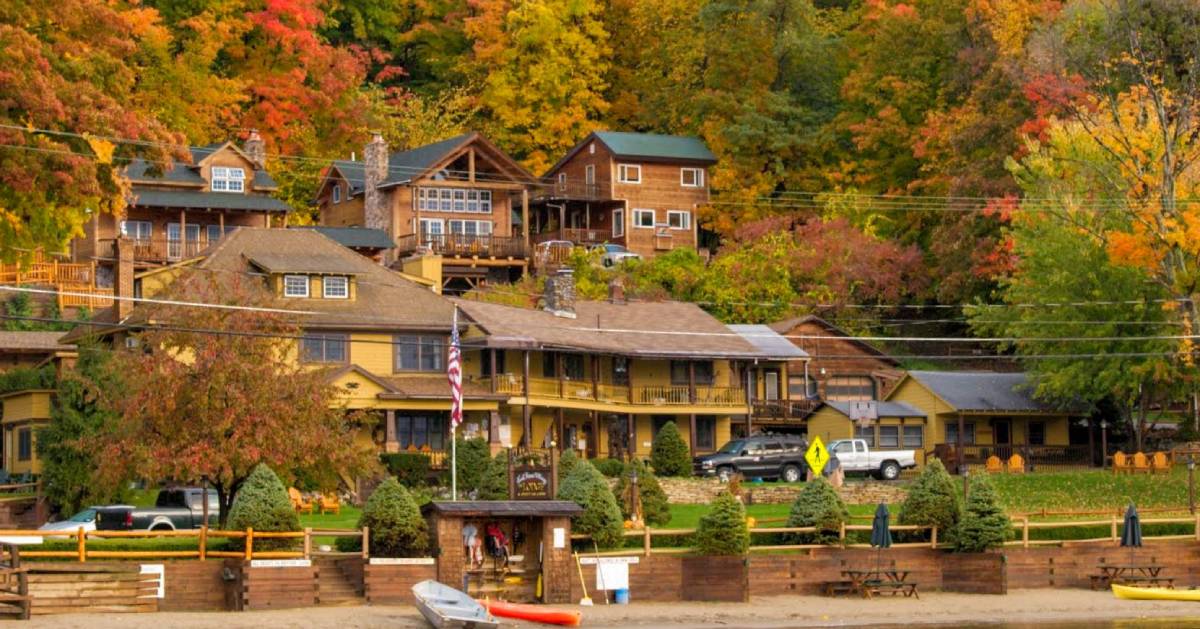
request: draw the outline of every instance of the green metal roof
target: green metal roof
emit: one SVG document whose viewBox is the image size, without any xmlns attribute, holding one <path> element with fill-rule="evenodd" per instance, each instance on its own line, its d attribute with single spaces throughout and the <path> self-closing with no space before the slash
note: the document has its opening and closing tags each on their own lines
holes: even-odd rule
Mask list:
<svg viewBox="0 0 1200 629">
<path fill-rule="evenodd" d="M 382 185 L 405 183 L 412 180 L 434 165 L 438 161 L 471 137 L 473 133 L 466 133 L 406 151 L 392 153 L 389 157 L 389 174 Z"/>
<path fill-rule="evenodd" d="M 696 137 L 626 132 L 599 131 L 594 133 L 595 137 L 601 141 L 618 157 L 633 157 L 670 160 L 681 160 L 714 163 L 718 160 L 701 139 Z"/>
<path fill-rule="evenodd" d="M 357 248 L 389 249 L 396 247 L 385 231 L 379 229 L 359 227 L 300 226 L 294 226 L 295 229 L 307 229 L 315 231 L 324 235 L 344 246 L 352 249 Z"/>
<path fill-rule="evenodd" d="M 195 165 L 216 151 L 225 146 L 226 143 L 216 143 L 201 147 L 193 147 L 189 149 L 193 164 L 175 162 L 161 174 L 155 173 L 152 164 L 140 158 L 131 159 L 125 171 L 127 177 L 134 182 L 154 183 L 159 181 L 173 183 L 192 184 L 203 187 L 208 183 L 201 177 Z M 273 189 L 278 187 L 277 183 L 265 170 L 257 168 L 253 172 L 251 187 L 259 189 Z"/>
<path fill-rule="evenodd" d="M 134 207 L 162 207 L 188 209 L 217 209 L 280 212 L 287 212 L 292 209 L 285 203 L 267 195 L 215 192 L 200 190 L 167 190 L 151 189 L 135 186 L 131 203 Z"/>
</svg>

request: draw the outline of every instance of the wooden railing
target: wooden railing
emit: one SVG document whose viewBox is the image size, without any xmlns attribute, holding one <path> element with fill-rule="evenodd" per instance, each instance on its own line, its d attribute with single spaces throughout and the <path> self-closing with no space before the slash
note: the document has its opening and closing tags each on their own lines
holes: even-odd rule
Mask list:
<svg viewBox="0 0 1200 629">
<path fill-rule="evenodd" d="M 646 557 L 655 554 L 683 554 L 696 552 L 696 548 L 691 546 L 679 546 L 655 547 L 653 542 L 654 538 L 686 537 L 695 535 L 697 528 L 657 529 L 647 526 L 641 529 L 625 530 L 622 536 L 626 538 L 642 538 L 641 551 Z M 829 547 L 823 544 L 753 544 L 753 535 L 768 535 L 809 534 L 818 532 L 817 527 L 749 527 L 752 541 L 749 552 L 764 551 L 813 549 Z M 919 547 L 938 548 L 939 542 L 938 527 L 934 526 L 893 524 L 888 527 L 891 532 L 919 533 L 923 531 L 929 531 L 929 541 L 892 543 L 892 547 Z M 872 525 L 856 525 L 842 523 L 839 528 L 837 546 L 849 548 L 869 548 L 870 544 L 849 542 L 847 533 L 859 531 L 871 532 Z M 588 554 L 591 555 L 628 555 L 632 549 L 627 548 Z M 572 541 L 590 540 L 590 536 L 583 534 L 571 534 Z"/>
<path fill-rule="evenodd" d="M 820 400 L 803 399 L 799 400 L 756 400 L 752 402 L 752 411 L 755 418 L 803 419 L 811 415 L 820 404 Z"/>
<path fill-rule="evenodd" d="M 692 401 L 689 391 L 689 387 L 682 385 L 668 385 L 666 386 L 648 386 L 635 388 L 635 402 L 642 404 L 676 406 L 688 405 L 717 406 L 746 406 L 745 390 L 739 387 L 698 386 L 695 389 L 695 402 Z"/>
<path fill-rule="evenodd" d="M 983 444 L 962 446 L 960 459 L 957 445 L 953 443 L 935 444 L 932 455 L 952 465 L 952 471 L 960 465 L 984 465 L 989 457 L 994 455 L 1003 460 L 1007 460 L 1017 453 L 1024 459 L 1027 471 L 1035 470 L 1039 465 L 1058 469 L 1091 467 L 1091 453 L 1089 447 L 1085 445 L 1062 446 L 1007 444 L 993 445 Z"/>
<path fill-rule="evenodd" d="M 75 546 L 70 550 L 25 550 L 20 553 L 26 558 L 72 559 L 82 563 L 92 559 L 134 559 L 163 558 L 204 560 L 210 558 L 277 559 L 309 559 L 314 554 L 312 541 L 313 537 L 361 537 L 361 557 L 369 559 L 369 528 L 355 529 L 320 529 L 306 528 L 300 531 L 274 532 L 256 531 L 252 528 L 241 530 L 217 530 L 206 528 L 183 530 L 127 531 L 87 531 L 82 526 L 75 531 L 11 530 L 0 531 L 0 537 L 10 538 L 31 537 L 73 540 Z M 193 538 L 197 540 L 196 550 L 108 550 L 88 548 L 88 540 L 119 539 L 143 539 L 148 538 L 158 539 L 179 538 Z M 301 550 L 254 550 L 255 539 L 293 539 L 301 541 Z M 244 539 L 244 548 L 239 550 L 216 550 L 210 548 L 209 539 Z"/>
<path fill-rule="evenodd" d="M 189 239 L 185 240 L 162 238 L 134 239 L 125 239 L 133 248 L 133 259 L 137 262 L 164 262 L 177 261 L 192 258 L 197 256 L 216 241 L 210 243 L 203 233 L 199 239 Z M 106 239 L 100 241 L 100 249 L 96 252 L 97 257 L 115 260 L 117 256 L 116 247 L 116 239 Z"/>
<path fill-rule="evenodd" d="M 719 406 L 744 407 L 746 403 L 744 390 L 738 387 L 697 386 L 693 403 L 687 386 L 675 385 L 632 387 L 632 392 L 629 386 L 604 383 L 595 384 L 586 380 L 576 380 L 540 378 L 529 378 L 529 395 L 535 397 L 628 404 L 667 406 Z M 514 396 L 524 396 L 524 389 L 521 378 L 514 374 L 501 374 L 496 383 L 497 392 Z M 485 386 L 490 385 L 490 380 L 485 378 L 478 381 Z"/>
<path fill-rule="evenodd" d="M 448 452 L 444 450 L 439 450 L 429 449 L 427 445 L 421 448 L 402 448 L 399 453 L 425 456 L 429 461 L 430 469 L 437 470 L 447 469 Z"/>
<path fill-rule="evenodd" d="M 0 264 L 0 284 L 15 285 L 51 285 L 58 291 L 57 300 L 59 309 L 84 306 L 92 309 L 111 306 L 113 293 L 112 288 L 100 288 L 96 286 L 96 265 L 94 261 L 89 263 L 76 263 L 64 262 L 52 257 L 48 258 L 39 250 L 27 264 L 18 263 Z"/>
<path fill-rule="evenodd" d="M 531 237 L 535 243 L 557 240 L 565 240 L 577 245 L 582 245 L 586 246 L 602 244 L 613 240 L 610 229 L 565 228 L 536 234 Z"/>
<path fill-rule="evenodd" d="M 456 256 L 483 257 L 526 258 L 528 254 L 523 238 L 505 236 L 453 234 L 436 235 L 426 234 L 417 235 L 416 234 L 397 237 L 397 253 L 403 254 L 415 252 L 419 249 L 426 249 L 436 254 Z"/>
<path fill-rule="evenodd" d="M 29 594 L 27 569 L 21 566 L 21 553 L 18 545 L 6 542 L 0 542 L 0 594 L 0 599 L 7 605 L 2 612 L 11 614 L 20 619 L 29 619 L 30 613 L 31 598 Z"/>
</svg>

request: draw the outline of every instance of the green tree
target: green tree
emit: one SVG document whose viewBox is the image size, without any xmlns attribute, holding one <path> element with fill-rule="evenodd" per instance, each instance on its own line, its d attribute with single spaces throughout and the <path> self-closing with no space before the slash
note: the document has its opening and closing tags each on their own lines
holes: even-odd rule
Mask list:
<svg viewBox="0 0 1200 629">
<path fill-rule="evenodd" d="M 486 439 L 479 438 L 473 439 L 463 439 L 459 438 L 456 445 L 456 462 L 458 491 L 463 494 L 478 490 L 482 482 L 483 476 L 490 458 L 488 445 Z"/>
<path fill-rule="evenodd" d="M 971 477 L 969 494 L 963 516 L 953 535 L 954 548 L 958 552 L 978 552 L 1001 547 L 1005 541 L 1013 535 L 1011 520 L 999 504 L 995 491 L 985 474 L 976 474 Z"/>
<path fill-rule="evenodd" d="M 848 510 L 835 489 L 824 478 L 818 478 L 809 482 L 801 489 L 792 505 L 787 522 L 787 527 L 816 527 L 816 532 L 796 534 L 799 543 L 829 544 L 837 542 L 840 537 L 841 525 L 849 521 Z"/>
<path fill-rule="evenodd" d="M 505 500 L 509 498 L 508 451 L 502 450 L 489 460 L 481 479 L 478 494 L 479 500 Z"/>
<path fill-rule="evenodd" d="M 678 476 L 685 477 L 692 475 L 693 469 L 689 448 L 682 438 L 676 425 L 673 421 L 667 421 L 653 438 L 650 460 L 656 474 L 664 476 Z"/>
<path fill-rule="evenodd" d="M 700 518 L 696 532 L 696 545 L 699 552 L 705 555 L 743 555 L 747 553 L 750 543 L 750 535 L 744 507 L 740 501 L 724 490 L 713 501 L 708 512 Z"/>
<path fill-rule="evenodd" d="M 390 476 L 377 486 L 366 503 L 356 526 L 369 528 L 369 548 L 372 556 L 391 557 L 401 557 L 422 556 L 428 549 L 428 525 L 421 515 L 418 505 L 406 488 Z"/>
<path fill-rule="evenodd" d="M 624 465 L 623 471 L 619 476 L 614 492 L 622 511 L 622 515 L 627 519 L 632 518 L 631 495 L 632 474 L 636 473 L 638 481 L 638 491 L 644 523 L 655 526 L 665 526 L 671 519 L 670 507 L 668 497 L 652 471 L 641 461 L 635 458 Z"/>
<path fill-rule="evenodd" d="M 32 301 L 28 293 L 17 293 L 4 302 L 4 308 L 7 318 L 4 323 L 4 329 L 11 331 L 25 331 L 37 329 L 37 322 L 33 321 L 34 313 Z"/>
<path fill-rule="evenodd" d="M 226 526 L 232 530 L 244 530 L 251 527 L 256 531 L 272 532 L 300 530 L 299 517 L 292 504 L 285 487 L 276 474 L 266 464 L 258 464 L 246 479 L 226 519 Z M 254 548 L 264 550 L 294 547 L 295 540 L 287 538 L 263 538 L 254 540 Z M 244 548 L 244 540 L 234 539 L 235 546 Z"/>
<path fill-rule="evenodd" d="M 558 470 L 558 482 L 561 484 L 563 480 L 567 477 L 580 460 L 573 450 L 569 449 L 564 449 L 559 457 Z"/>
<path fill-rule="evenodd" d="M 934 458 L 927 461 L 924 468 L 909 488 L 908 493 L 901 505 L 898 520 L 903 524 L 929 526 L 937 526 L 942 535 L 950 535 L 961 518 L 961 492 L 939 459 Z"/>
<path fill-rule="evenodd" d="M 557 498 L 574 502 L 585 510 L 573 520 L 573 531 L 589 535 L 600 548 L 609 548 L 618 546 L 622 540 L 623 522 L 621 511 L 605 478 L 588 461 L 579 461 L 559 488 Z"/>
</svg>

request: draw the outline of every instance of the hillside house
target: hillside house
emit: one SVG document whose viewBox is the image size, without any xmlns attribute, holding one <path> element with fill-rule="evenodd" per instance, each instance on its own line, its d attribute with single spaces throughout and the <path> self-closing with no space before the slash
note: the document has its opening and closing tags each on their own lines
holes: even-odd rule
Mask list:
<svg viewBox="0 0 1200 629">
<path fill-rule="evenodd" d="M 904 374 L 897 360 L 867 342 L 857 339 L 841 328 L 817 316 L 808 315 L 771 323 L 770 328 L 784 336 L 807 355 L 807 363 L 789 371 L 788 386 L 794 398 L 827 401 L 883 400 Z M 803 410 L 810 413 L 812 406 Z"/>
</svg>

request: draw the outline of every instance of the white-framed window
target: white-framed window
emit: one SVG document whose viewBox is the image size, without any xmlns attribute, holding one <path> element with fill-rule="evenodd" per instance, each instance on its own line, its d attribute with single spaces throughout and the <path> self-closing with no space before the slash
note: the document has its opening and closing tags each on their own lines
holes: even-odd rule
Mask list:
<svg viewBox="0 0 1200 629">
<path fill-rule="evenodd" d="M 309 278 L 305 275 L 284 275 L 284 297 L 298 297 L 305 298 L 309 297 Z"/>
<path fill-rule="evenodd" d="M 208 225 L 206 228 L 206 238 L 208 243 L 211 244 L 215 243 L 220 240 L 222 234 L 220 225 Z"/>
<path fill-rule="evenodd" d="M 308 363 L 343 363 L 348 361 L 348 335 L 343 333 L 304 333 L 301 342 L 301 361 Z"/>
<path fill-rule="evenodd" d="M 454 191 L 454 212 L 463 212 L 467 211 L 466 196 L 466 190 L 458 189 Z"/>
<path fill-rule="evenodd" d="M 340 183 L 335 183 L 332 189 L 332 203 L 336 204 L 341 202 L 341 187 Z"/>
<path fill-rule="evenodd" d="M 565 191 L 567 187 L 567 173 L 563 172 L 557 175 L 557 179 L 558 187 L 559 191 Z"/>
<path fill-rule="evenodd" d="M 655 210 L 651 209 L 634 209 L 632 214 L 634 227 L 641 228 L 655 228 Z"/>
<path fill-rule="evenodd" d="M 591 142 L 589 145 L 589 154 L 595 154 L 595 148 L 596 150 L 595 142 Z"/>
<path fill-rule="evenodd" d="M 418 188 L 417 197 L 417 206 L 420 211 L 451 212 L 492 213 L 492 192 L 489 190 L 437 188 Z"/>
<path fill-rule="evenodd" d="M 613 222 L 612 227 L 612 233 L 614 237 L 620 237 L 624 236 L 625 229 L 624 220 L 624 210 L 620 209 L 613 210 L 612 218 Z"/>
<path fill-rule="evenodd" d="M 641 184 L 641 166 L 633 164 L 618 164 L 618 179 L 619 183 L 636 184 Z"/>
<path fill-rule="evenodd" d="M 691 215 L 689 211 L 673 210 L 667 211 L 667 224 L 671 229 L 682 230 L 690 229 L 690 221 Z"/>
<path fill-rule="evenodd" d="M 704 187 L 704 169 L 700 168 L 681 168 L 681 185 L 684 187 Z"/>
<path fill-rule="evenodd" d="M 444 223 L 442 219 L 430 219 L 422 218 L 420 221 L 420 239 L 421 244 L 444 244 Z"/>
<path fill-rule="evenodd" d="M 492 231 L 492 221 L 461 220 L 448 220 L 448 230 L 450 234 L 473 236 L 491 235 Z"/>
<path fill-rule="evenodd" d="M 153 226 L 152 222 L 148 221 L 123 220 L 120 224 L 121 236 L 136 240 L 150 240 L 152 236 Z"/>
<path fill-rule="evenodd" d="M 327 299 L 348 299 L 349 295 L 349 281 L 347 277 L 343 276 L 327 276 L 322 278 L 323 292 L 323 297 Z"/>
<path fill-rule="evenodd" d="M 595 184 L 595 165 L 585 165 L 585 184 L 590 186 Z"/>
<path fill-rule="evenodd" d="M 234 192 L 244 192 L 245 171 L 241 168 L 224 167 L 214 166 L 211 170 L 211 188 L 213 191 Z"/>
</svg>

